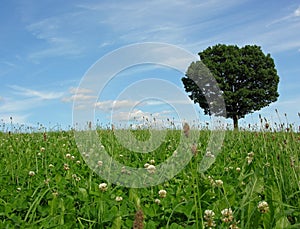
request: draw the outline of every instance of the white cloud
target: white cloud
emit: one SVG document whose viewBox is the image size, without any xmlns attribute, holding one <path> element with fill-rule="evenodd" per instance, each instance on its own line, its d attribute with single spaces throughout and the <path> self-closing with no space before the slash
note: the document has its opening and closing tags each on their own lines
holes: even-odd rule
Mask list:
<svg viewBox="0 0 300 229">
<path fill-rule="evenodd" d="M 296 17 L 300 17 L 300 6 L 295 10 L 293 15 Z"/>
<path fill-rule="evenodd" d="M 90 89 L 84 88 L 80 88 L 72 87 L 69 89 L 69 93 L 74 94 L 89 94 L 94 92 Z"/>
<path fill-rule="evenodd" d="M 66 102 L 71 102 L 75 101 L 78 103 L 83 102 L 86 104 L 90 105 L 96 100 L 97 96 L 94 95 L 92 90 L 85 88 L 78 88 L 73 87 L 69 88 L 69 95 L 62 98 L 61 101 Z M 81 104 L 80 106 L 82 106 Z"/>
<path fill-rule="evenodd" d="M 14 89 L 16 94 L 18 94 L 27 97 L 33 97 L 44 100 L 49 100 L 61 98 L 63 95 L 63 93 L 61 92 L 46 92 L 34 90 L 22 87 L 15 85 L 11 85 L 10 88 Z"/>
<path fill-rule="evenodd" d="M 95 108 L 97 108 L 103 111 L 120 110 L 118 109 L 129 108 L 136 106 L 139 102 L 130 100 L 106 100 L 108 101 L 96 102 L 95 104 Z"/>
</svg>

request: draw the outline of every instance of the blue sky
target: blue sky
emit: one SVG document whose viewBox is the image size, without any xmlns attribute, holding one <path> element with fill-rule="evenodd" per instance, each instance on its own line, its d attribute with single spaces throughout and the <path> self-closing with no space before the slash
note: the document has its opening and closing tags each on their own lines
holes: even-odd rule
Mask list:
<svg viewBox="0 0 300 229">
<path fill-rule="evenodd" d="M 274 59 L 280 78 L 279 92 L 280 96 L 277 102 L 239 121 L 241 125 L 250 122 L 258 123 L 258 113 L 275 123 L 280 121 L 274 109 L 278 109 L 281 121 L 285 121 L 284 113 L 287 114 L 288 121 L 298 126 L 300 122 L 298 115 L 300 100 L 300 1 L 289 1 L 269 0 L 265 1 L 247 0 L 168 1 L 164 0 L 144 1 L 72 1 L 2 0 L 0 11 L 1 18 L 0 33 L 0 123 L 9 123 L 12 116 L 14 123 L 34 125 L 41 123 L 49 128 L 59 125 L 65 129 L 72 124 L 73 99 L 83 100 L 91 98 L 87 89 L 76 90 L 82 78 L 90 67 L 102 56 L 126 45 L 144 42 L 161 42 L 175 45 L 197 55 L 197 53 L 208 47 L 219 43 L 243 45 L 248 44 L 260 45 L 265 53 L 270 53 Z M 163 67 L 145 65 L 127 70 L 119 74 L 110 82 L 97 103 L 96 117 L 103 123 L 107 123 L 111 114 L 112 101 L 115 101 L 114 121 L 122 121 L 124 116 L 128 117 L 129 112 L 138 122 L 144 117 L 154 116 L 163 119 L 174 117 L 174 110 L 168 105 L 149 101 L 141 103 L 134 94 L 118 98 L 119 94 L 136 81 L 153 77 L 169 81 L 182 90 L 181 79 L 182 73 Z M 199 119 L 204 121 L 206 119 L 200 111 Z"/>
</svg>

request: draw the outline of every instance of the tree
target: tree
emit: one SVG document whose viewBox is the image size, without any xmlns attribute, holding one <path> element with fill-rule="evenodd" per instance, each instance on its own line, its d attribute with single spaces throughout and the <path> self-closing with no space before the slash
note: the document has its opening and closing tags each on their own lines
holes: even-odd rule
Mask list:
<svg viewBox="0 0 300 229">
<path fill-rule="evenodd" d="M 226 113 L 222 114 L 227 118 L 233 118 L 234 129 L 238 129 L 238 119 L 242 118 L 247 114 L 254 112 L 276 101 L 279 95 L 277 91 L 278 89 L 279 77 L 273 60 L 270 54 L 265 55 L 259 46 L 253 45 L 247 45 L 241 48 L 235 45 L 229 45 L 219 44 L 208 48 L 198 54 L 201 61 L 193 62 L 187 70 L 186 75 L 182 79 L 186 92 L 191 94 L 189 96 L 195 103 L 199 103 L 200 107 L 204 109 L 204 113 L 211 115 L 212 109 L 207 100 L 213 93 L 210 89 L 211 84 L 200 88 L 196 82 L 205 81 L 205 74 L 203 74 L 203 65 L 206 66 L 214 77 L 225 101 Z"/>
</svg>

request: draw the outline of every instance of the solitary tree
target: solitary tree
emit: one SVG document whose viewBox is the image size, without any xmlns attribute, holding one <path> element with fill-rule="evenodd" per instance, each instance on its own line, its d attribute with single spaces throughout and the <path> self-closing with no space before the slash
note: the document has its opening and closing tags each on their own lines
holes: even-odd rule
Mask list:
<svg viewBox="0 0 300 229">
<path fill-rule="evenodd" d="M 229 45 L 219 44 L 208 48 L 198 54 L 201 61 L 191 63 L 185 75 L 182 79 L 185 89 L 189 96 L 195 103 L 199 103 L 200 107 L 204 109 L 205 114 L 211 114 L 211 107 L 206 99 L 211 96 L 209 95 L 215 93 L 210 90 L 210 86 L 203 88 L 198 87 L 195 81 L 205 81 L 205 74 L 203 74 L 203 65 L 206 66 L 214 77 L 223 96 L 225 102 L 226 112 L 225 117 L 233 119 L 234 128 L 238 129 L 238 119 L 242 118 L 247 114 L 254 112 L 276 101 L 279 95 L 277 91 L 278 88 L 279 78 L 274 62 L 270 54 L 265 55 L 259 46 L 253 45 L 247 45 L 241 48 L 235 45 Z"/>
</svg>

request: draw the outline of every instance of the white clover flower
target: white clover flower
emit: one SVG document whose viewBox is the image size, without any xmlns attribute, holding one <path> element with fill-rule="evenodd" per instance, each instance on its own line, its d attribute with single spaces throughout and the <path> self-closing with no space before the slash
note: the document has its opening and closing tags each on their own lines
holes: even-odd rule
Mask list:
<svg viewBox="0 0 300 229">
<path fill-rule="evenodd" d="M 248 154 L 246 158 L 248 163 L 249 164 L 253 161 L 254 155 L 254 154 L 255 153 L 252 152 L 248 153 Z"/>
<path fill-rule="evenodd" d="M 29 176 L 31 176 L 31 177 L 35 175 L 35 172 L 33 171 L 29 171 Z"/>
<path fill-rule="evenodd" d="M 49 168 L 53 168 L 55 166 L 53 164 L 49 164 Z"/>
<path fill-rule="evenodd" d="M 17 190 L 19 193 L 21 191 L 21 187 L 18 187 Z"/>
<path fill-rule="evenodd" d="M 224 209 L 221 211 L 222 216 L 225 216 L 232 215 L 233 212 L 232 212 L 231 208 L 226 209 L 228 208 Z"/>
<path fill-rule="evenodd" d="M 64 156 L 67 158 L 71 158 L 71 153 L 70 155 L 69 153 Z"/>
<path fill-rule="evenodd" d="M 238 166 L 236 169 L 237 172 L 240 172 L 241 170 L 240 166 L 239 168 Z"/>
<path fill-rule="evenodd" d="M 56 191 L 55 191 L 51 194 L 55 197 L 56 197 L 60 194 Z"/>
<path fill-rule="evenodd" d="M 144 168 L 148 169 L 146 168 L 148 168 L 150 164 L 149 163 L 145 163 L 144 166 Z"/>
<path fill-rule="evenodd" d="M 217 187 L 219 187 L 223 186 L 223 181 L 221 180 L 215 180 L 215 183 Z"/>
<path fill-rule="evenodd" d="M 221 211 L 222 217 L 222 221 L 225 222 L 232 222 L 233 220 L 233 213 L 231 209 L 231 208 L 226 209 L 228 208 L 224 209 Z"/>
<path fill-rule="evenodd" d="M 167 191 L 165 190 L 160 190 L 158 193 L 160 197 L 161 198 L 165 198 L 167 194 Z"/>
<path fill-rule="evenodd" d="M 215 158 L 215 155 L 213 154 L 209 151 L 207 151 L 205 155 L 207 157 L 211 158 Z"/>
<path fill-rule="evenodd" d="M 156 167 L 154 165 L 150 165 L 146 168 L 147 170 L 150 174 L 151 174 L 155 173 Z"/>
<path fill-rule="evenodd" d="M 75 158 L 76 157 L 72 155 L 71 158 L 71 160 L 74 160 Z"/>
<path fill-rule="evenodd" d="M 78 160 L 77 159 L 76 164 L 80 165 L 78 164 L 81 164 L 81 162 L 82 161 Z"/>
<path fill-rule="evenodd" d="M 115 200 L 118 202 L 122 201 L 124 199 L 120 196 L 117 196 Z"/>
<path fill-rule="evenodd" d="M 66 170 L 66 171 L 70 169 L 68 164 L 64 164 L 64 170 Z"/>
<path fill-rule="evenodd" d="M 159 200 L 161 199 L 155 199 L 155 201 L 154 202 L 159 205 L 161 201 Z"/>
<path fill-rule="evenodd" d="M 97 164 L 98 166 L 102 166 L 103 164 L 103 162 L 102 161 L 98 161 Z"/>
<path fill-rule="evenodd" d="M 203 217 L 206 219 L 205 217 L 212 218 L 216 215 L 215 214 L 213 210 L 205 210 L 204 213 L 205 216 Z"/>
<path fill-rule="evenodd" d="M 153 159 L 151 159 L 150 162 L 150 164 L 153 164 L 151 165 L 155 164 L 155 160 Z"/>
<path fill-rule="evenodd" d="M 45 149 L 46 148 L 42 147 L 40 149 L 41 152 L 45 151 Z"/>
<path fill-rule="evenodd" d="M 269 206 L 267 202 L 265 201 L 261 201 L 257 204 L 259 205 L 257 206 L 260 212 L 263 213 L 267 213 L 269 210 Z"/>
<path fill-rule="evenodd" d="M 173 156 L 176 157 L 177 157 L 178 153 L 176 150 L 173 152 Z"/>
<path fill-rule="evenodd" d="M 205 218 L 206 222 L 204 222 L 204 225 L 209 228 L 212 228 L 216 226 L 215 221 L 214 223 L 214 219 L 215 213 L 211 210 L 205 210 L 204 213 L 204 220 Z"/>
<path fill-rule="evenodd" d="M 50 180 L 50 178 L 48 178 L 44 180 L 44 182 L 47 186 L 49 184 Z"/>
<path fill-rule="evenodd" d="M 104 192 L 105 191 L 107 190 L 107 184 L 106 183 L 103 183 L 99 184 L 99 189 Z"/>
</svg>

